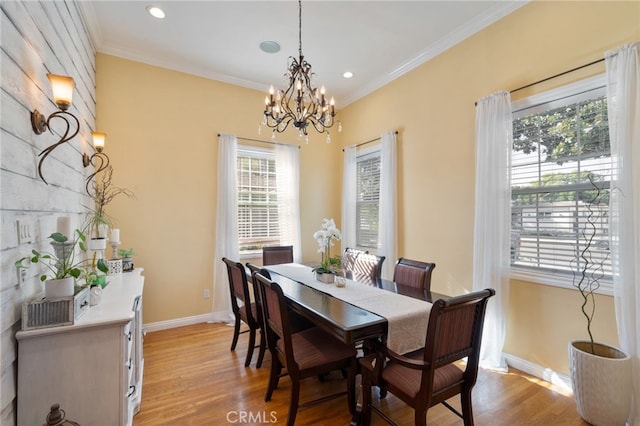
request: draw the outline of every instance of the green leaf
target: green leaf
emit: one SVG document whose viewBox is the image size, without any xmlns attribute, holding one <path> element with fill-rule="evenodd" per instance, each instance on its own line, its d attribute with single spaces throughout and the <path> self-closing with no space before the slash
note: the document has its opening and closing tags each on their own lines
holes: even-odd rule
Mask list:
<svg viewBox="0 0 640 426">
<path fill-rule="evenodd" d="M 78 268 L 71 268 L 73 269 L 69 270 L 69 275 L 73 277 L 74 278 L 79 278 L 82 272 L 82 270 Z"/>
<path fill-rule="evenodd" d="M 110 270 L 109 269 L 107 265 L 104 261 L 104 259 L 99 259 L 97 262 L 97 268 L 102 272 L 106 273 Z"/>
<path fill-rule="evenodd" d="M 40 276 L 40 281 L 44 282 L 45 281 L 47 280 L 47 275 L 44 275 L 44 274 Z"/>
<path fill-rule="evenodd" d="M 66 242 L 68 239 L 66 236 L 58 232 L 56 232 L 52 234 L 48 237 L 50 238 L 57 242 L 62 243 Z"/>
</svg>

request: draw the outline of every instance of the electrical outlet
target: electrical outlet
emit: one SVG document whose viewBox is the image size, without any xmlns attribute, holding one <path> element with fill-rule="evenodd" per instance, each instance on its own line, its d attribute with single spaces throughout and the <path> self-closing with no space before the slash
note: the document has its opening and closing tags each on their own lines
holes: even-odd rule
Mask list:
<svg viewBox="0 0 640 426">
<path fill-rule="evenodd" d="M 22 285 L 26 282 L 27 278 L 27 268 L 18 268 L 18 276 L 19 284 Z"/>
<path fill-rule="evenodd" d="M 204 299 L 208 299 L 210 297 L 210 293 L 209 289 L 204 289 L 203 292 L 203 297 Z"/>
<path fill-rule="evenodd" d="M 29 218 L 21 218 L 17 220 L 18 245 L 31 243 L 33 239 L 32 234 L 33 236 L 33 231 L 32 220 Z"/>
</svg>

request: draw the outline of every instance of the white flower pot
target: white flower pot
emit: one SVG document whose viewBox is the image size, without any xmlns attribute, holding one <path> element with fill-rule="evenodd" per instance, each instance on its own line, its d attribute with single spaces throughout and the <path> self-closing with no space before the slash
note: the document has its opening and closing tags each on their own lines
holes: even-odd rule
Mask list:
<svg viewBox="0 0 640 426">
<path fill-rule="evenodd" d="M 590 353 L 590 341 L 572 341 L 569 345 L 569 365 L 574 396 L 578 413 L 584 420 L 594 426 L 613 425 L 624 425 L 630 412 L 631 404 L 632 387 L 631 358 L 615 347 L 600 343 L 594 343 L 595 355 Z"/>
<path fill-rule="evenodd" d="M 106 238 L 93 238 L 89 240 L 89 248 L 94 251 L 105 250 L 106 248 L 107 242 Z"/>
<path fill-rule="evenodd" d="M 107 260 L 108 271 L 108 275 L 114 275 L 121 274 L 123 271 L 123 263 L 122 259 L 110 259 L 112 260 Z"/>
<path fill-rule="evenodd" d="M 61 279 L 54 279 L 45 281 L 45 298 L 51 298 L 70 297 L 74 295 L 74 277 L 68 277 Z"/>
</svg>

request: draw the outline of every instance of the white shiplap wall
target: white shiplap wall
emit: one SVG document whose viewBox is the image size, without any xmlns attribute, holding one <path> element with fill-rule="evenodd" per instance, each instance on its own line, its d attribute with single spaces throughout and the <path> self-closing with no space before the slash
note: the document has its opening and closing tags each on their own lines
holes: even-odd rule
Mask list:
<svg viewBox="0 0 640 426">
<path fill-rule="evenodd" d="M 82 166 L 82 152 L 92 153 L 90 137 L 95 124 L 95 51 L 78 5 L 72 1 L 1 1 L 0 6 L 1 49 L 0 180 L 0 210 L 1 214 L 0 235 L 0 333 L 0 424 L 10 426 L 16 423 L 17 344 L 14 335 L 19 330 L 22 302 L 29 299 L 42 290 L 42 285 L 38 279 L 39 269 L 32 265 L 24 283 L 20 283 L 14 263 L 17 259 L 30 253 L 32 248 L 46 249 L 50 248 L 47 236 L 56 231 L 56 218 L 70 215 L 73 227 L 80 227 L 90 202 L 84 191 L 85 178 L 91 172 Z M 48 72 L 72 76 L 76 84 L 72 107 L 68 110 L 80 120 L 80 133 L 68 143 L 57 148 L 43 163 L 42 171 L 48 186 L 37 177 L 38 152 L 60 139 L 49 132 L 37 135 L 32 131 L 29 112 L 36 108 L 47 116 L 57 109 L 52 100 L 51 89 L 46 76 Z M 31 222 L 34 236 L 32 243 L 18 245 L 17 218 L 25 219 Z M 31 407 L 41 412 L 43 423 L 50 407 Z M 64 125 L 54 125 L 52 120 L 54 134 L 63 131 Z"/>
</svg>

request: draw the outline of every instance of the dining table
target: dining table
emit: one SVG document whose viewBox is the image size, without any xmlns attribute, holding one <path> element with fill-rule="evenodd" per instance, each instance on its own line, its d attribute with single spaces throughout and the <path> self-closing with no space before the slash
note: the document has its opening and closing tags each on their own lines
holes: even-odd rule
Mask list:
<svg viewBox="0 0 640 426">
<path fill-rule="evenodd" d="M 354 345 L 374 339 L 400 354 L 411 352 L 424 346 L 429 315 L 433 300 L 448 297 L 445 295 L 379 278 L 375 282 L 365 283 L 345 278 L 344 286 L 318 281 L 311 266 L 297 263 L 282 264 L 263 266 L 271 274 L 271 281 L 276 282 L 282 289 L 290 309 L 312 322 L 345 343 Z M 361 395 L 356 395 L 358 403 L 351 424 L 355 425 L 359 423 L 361 412 Z"/>
<path fill-rule="evenodd" d="M 297 263 L 282 264 L 265 266 L 271 275 L 271 279 L 280 285 L 291 309 L 305 317 L 342 341 L 351 344 L 370 339 L 377 339 L 382 341 L 391 349 L 401 354 L 409 352 L 423 347 L 430 309 L 433 300 L 444 296 L 421 289 L 399 285 L 392 281 L 379 279 L 372 285 L 345 278 L 345 287 L 340 287 L 317 280 L 312 267 Z"/>
</svg>

